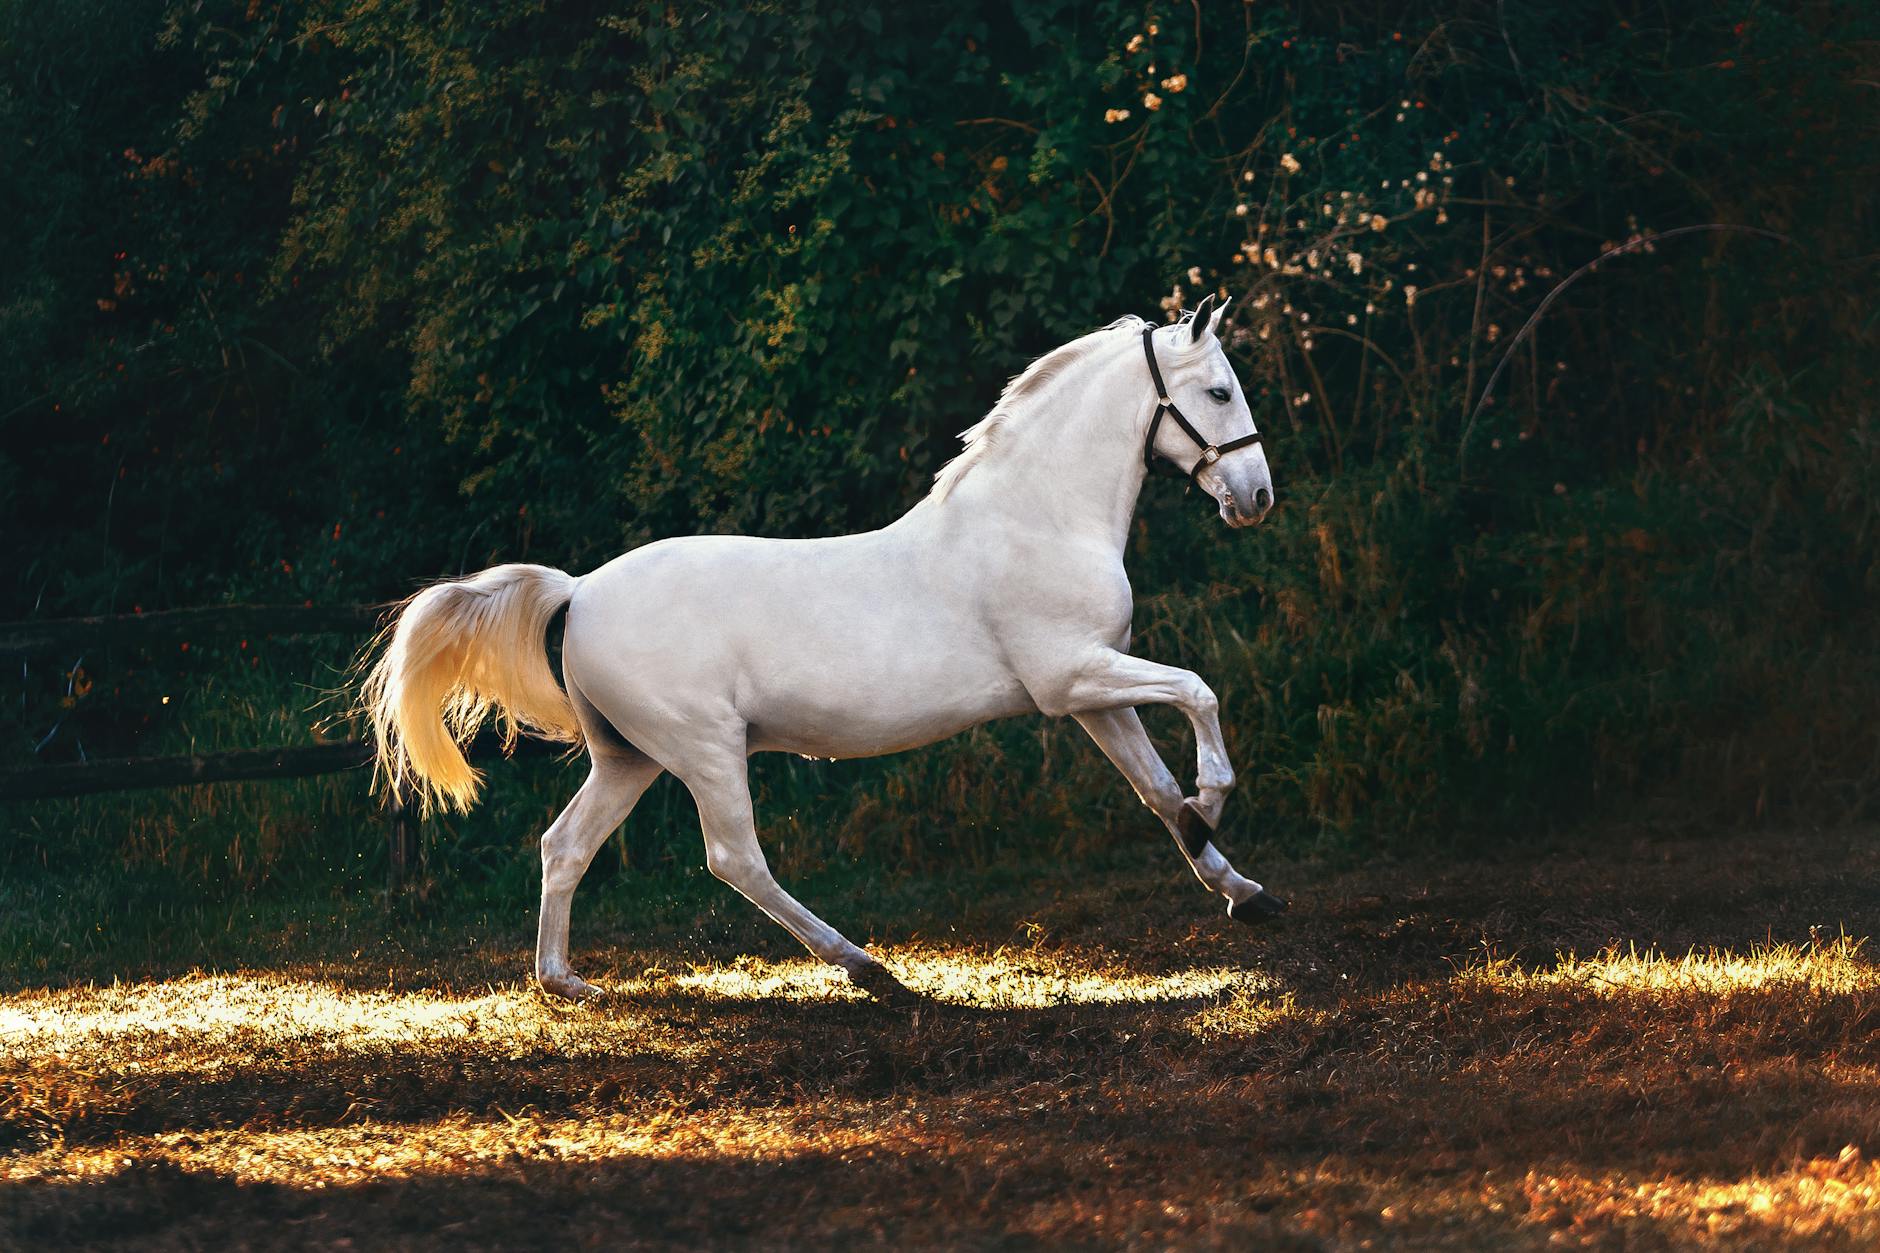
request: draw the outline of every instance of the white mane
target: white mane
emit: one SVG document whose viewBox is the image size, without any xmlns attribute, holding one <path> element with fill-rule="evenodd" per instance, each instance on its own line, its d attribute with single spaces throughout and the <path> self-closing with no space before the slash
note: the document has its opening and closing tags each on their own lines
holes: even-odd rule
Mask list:
<svg viewBox="0 0 1880 1253">
<path fill-rule="evenodd" d="M 990 413 L 961 434 L 963 450 L 936 473 L 930 499 L 942 502 L 966 473 L 993 449 L 1007 423 L 1021 416 L 1026 401 L 1034 398 L 1046 385 L 1085 360 L 1106 343 L 1110 334 L 1123 328 L 1137 334 L 1147 324 L 1143 319 L 1130 314 L 1036 358 L 1024 371 L 1010 380 Z"/>
</svg>

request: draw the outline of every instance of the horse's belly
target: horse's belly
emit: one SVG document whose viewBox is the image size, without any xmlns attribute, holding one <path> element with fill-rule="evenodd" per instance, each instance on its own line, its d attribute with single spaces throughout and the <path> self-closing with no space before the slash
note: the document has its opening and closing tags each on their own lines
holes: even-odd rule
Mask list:
<svg viewBox="0 0 1880 1253">
<path fill-rule="evenodd" d="M 845 691 L 840 683 L 805 692 L 769 691 L 751 701 L 748 744 L 752 752 L 780 751 L 836 759 L 874 756 L 902 751 L 939 741 L 991 720 L 1036 712 L 1036 707 L 1021 685 L 1010 679 L 971 680 L 956 678 L 945 683 L 881 683 L 864 685 Z"/>
</svg>

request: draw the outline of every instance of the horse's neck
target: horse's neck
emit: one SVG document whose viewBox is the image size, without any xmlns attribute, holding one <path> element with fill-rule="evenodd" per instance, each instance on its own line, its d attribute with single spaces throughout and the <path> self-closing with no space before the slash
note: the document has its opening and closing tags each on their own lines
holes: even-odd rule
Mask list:
<svg viewBox="0 0 1880 1253">
<path fill-rule="evenodd" d="M 1135 380 L 1126 357 L 1113 355 L 1057 382 L 1022 415 L 1015 415 L 998 435 L 999 444 L 954 488 L 959 506 L 987 511 L 1026 528 L 1046 527 L 1070 539 L 1107 543 L 1121 555 L 1145 476 L 1140 454 L 1142 428 L 1153 398 L 1146 379 Z"/>
</svg>

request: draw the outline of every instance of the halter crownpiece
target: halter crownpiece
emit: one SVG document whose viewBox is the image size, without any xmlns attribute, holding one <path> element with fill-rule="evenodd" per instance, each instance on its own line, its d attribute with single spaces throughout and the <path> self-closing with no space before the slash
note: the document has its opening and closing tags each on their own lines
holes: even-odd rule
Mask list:
<svg viewBox="0 0 1880 1253">
<path fill-rule="evenodd" d="M 1143 456 L 1145 468 L 1149 473 L 1157 473 L 1165 464 L 1170 473 L 1193 481 L 1199 470 L 1218 461 L 1225 454 L 1246 446 L 1262 442 L 1262 436 L 1256 431 L 1218 445 L 1209 443 L 1184 416 L 1168 395 L 1156 356 L 1152 337 L 1155 326 L 1144 328 L 1142 339 L 1146 361 L 1160 402 L 1149 424 L 1144 444 Z M 1158 463 L 1155 458 L 1155 439 L 1164 415 L 1172 416 L 1179 427 L 1201 450 L 1200 456 L 1184 474 L 1174 462 Z"/>
</svg>

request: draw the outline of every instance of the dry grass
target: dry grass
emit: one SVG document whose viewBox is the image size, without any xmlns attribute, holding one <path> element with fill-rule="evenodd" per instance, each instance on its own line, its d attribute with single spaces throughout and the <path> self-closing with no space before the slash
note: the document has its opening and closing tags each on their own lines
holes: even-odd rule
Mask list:
<svg viewBox="0 0 1880 1253">
<path fill-rule="evenodd" d="M 1862 939 L 1874 928 L 1879 862 L 1870 837 L 1809 840 L 1807 865 L 1781 861 L 1776 841 L 1603 848 L 1589 855 L 1322 874 L 1297 866 L 1271 877 L 1299 890 L 1295 913 L 1266 935 L 1233 928 L 1171 869 L 1054 886 L 984 902 L 976 917 L 1023 921 L 1002 945 L 985 926 L 941 944 L 910 930 L 952 921 L 923 917 L 878 947 L 926 1001 L 910 1009 L 879 1007 L 797 958 L 714 961 L 687 937 L 589 937 L 588 963 L 612 994 L 597 1006 L 550 1005 L 518 983 L 521 948 L 397 956 L 397 944 L 349 963 L 19 991 L 0 997 L 0 1246 L 258 1247 L 376 1245 L 831 1246 L 1534 1247 L 1558 1243 L 1607 1247 L 1872 1247 L 1880 1237 L 1880 975 Z"/>
</svg>

